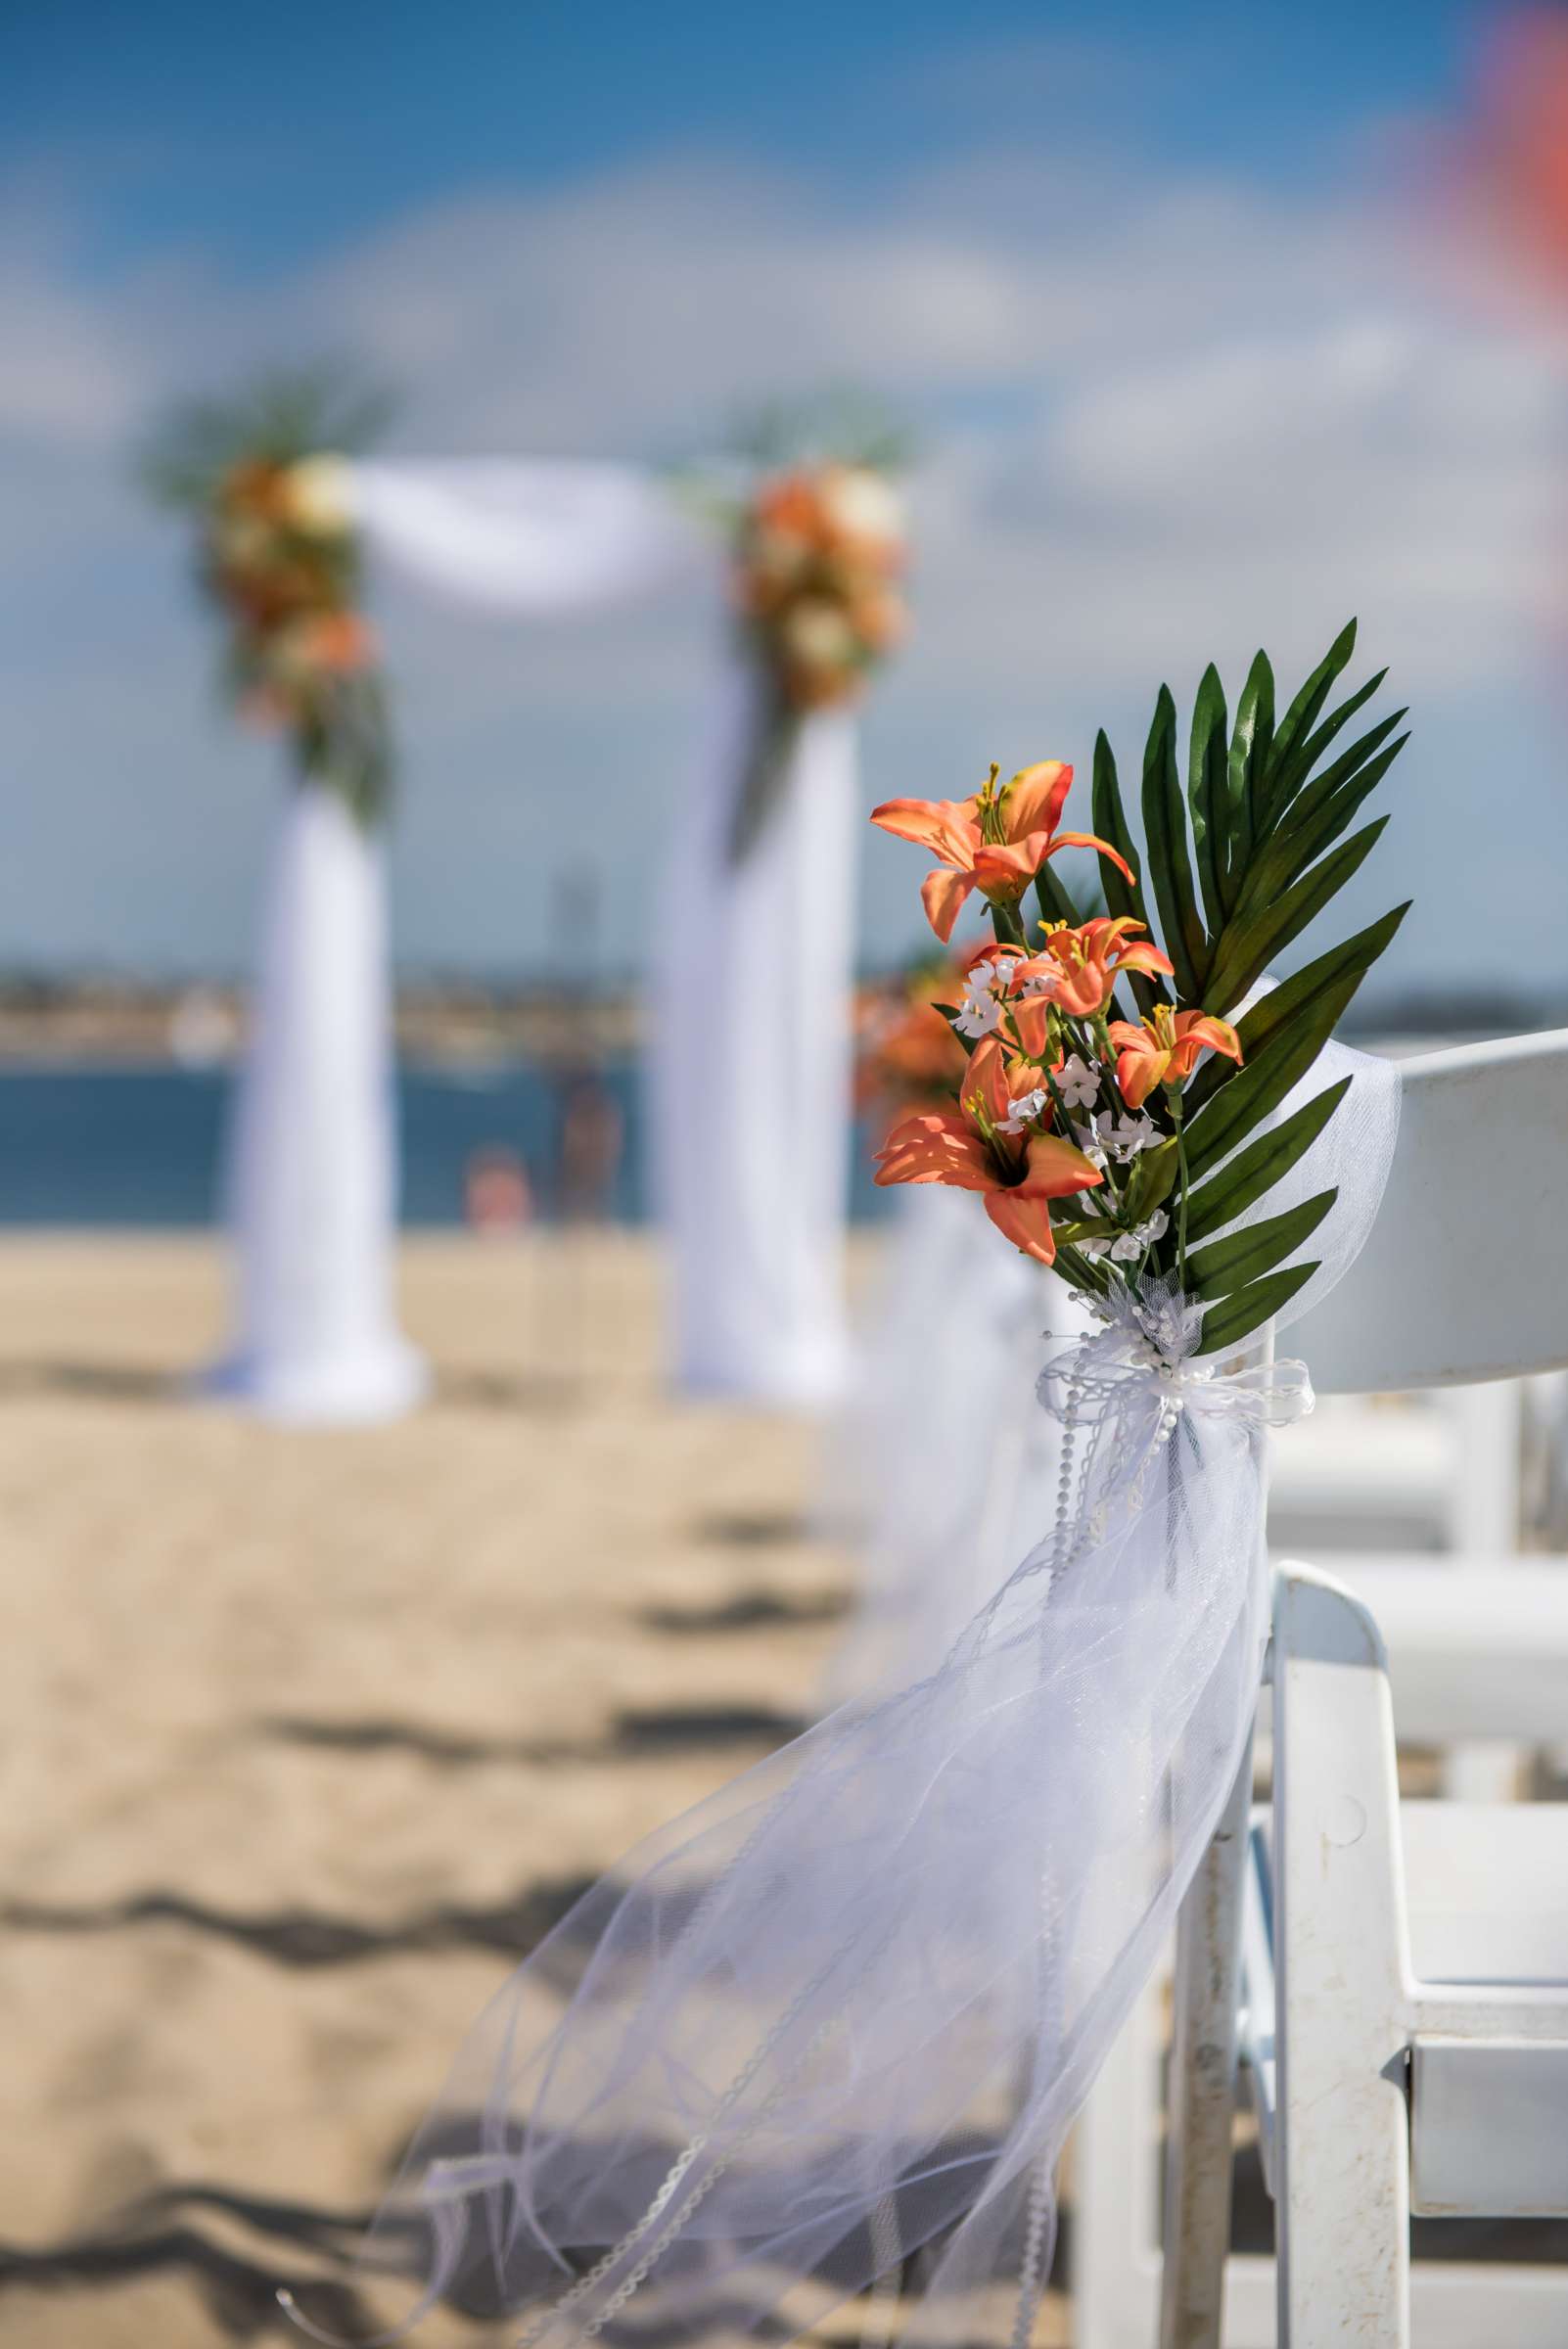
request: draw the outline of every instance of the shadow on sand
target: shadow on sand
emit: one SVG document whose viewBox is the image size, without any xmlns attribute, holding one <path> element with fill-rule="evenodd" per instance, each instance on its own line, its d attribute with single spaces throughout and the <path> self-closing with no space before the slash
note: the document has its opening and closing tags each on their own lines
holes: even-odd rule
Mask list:
<svg viewBox="0 0 1568 2349">
<path fill-rule="evenodd" d="M 674 1706 L 619 1712 L 604 1737 L 579 1740 L 533 1740 L 471 1736 L 395 1720 L 332 1721 L 299 1716 L 275 1716 L 262 1723 L 263 1733 L 286 1742 L 346 1753 L 405 1750 L 442 1767 L 499 1763 L 616 1765 L 653 1755 L 750 1747 L 771 1751 L 800 1734 L 807 1725 L 800 1717 L 761 1706 Z"/>
</svg>

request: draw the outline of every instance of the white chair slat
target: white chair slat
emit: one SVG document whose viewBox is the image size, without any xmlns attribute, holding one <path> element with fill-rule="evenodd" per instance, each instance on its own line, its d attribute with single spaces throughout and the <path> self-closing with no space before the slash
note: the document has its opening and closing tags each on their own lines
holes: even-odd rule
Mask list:
<svg viewBox="0 0 1568 2349">
<path fill-rule="evenodd" d="M 1276 2000 L 1272 1947 L 1271 1851 L 1267 1809 L 1259 1808 L 1253 1815 L 1244 1890 L 1241 1955 L 1242 2009 L 1238 2034 L 1238 2049 L 1259 2129 L 1259 2148 L 1266 2184 L 1270 2193 L 1277 2193 L 1273 2155 L 1274 2119 L 1277 2097 L 1277 2069 L 1275 2041 Z"/>
<path fill-rule="evenodd" d="M 1423 1991 L 1437 1985 L 1568 1985 L 1568 1806 L 1545 1804 L 1468 1805 L 1446 1802 L 1407 1802 L 1400 1810 L 1401 1840 L 1405 1867 L 1407 1927 L 1412 1975 Z M 1564 2140 L 1568 2143 L 1568 2114 L 1565 2109 Z"/>
<path fill-rule="evenodd" d="M 1274 2131 L 1280 2339 L 1292 2349 L 1337 2349 L 1348 2340 L 1407 2349 L 1409 2270 L 1407 2142 L 1401 2020 L 1409 1971 L 1404 1920 L 1403 1868 L 1391 1703 L 1382 1645 L 1371 1617 L 1343 1591 L 1287 1567 L 1276 1580 L 1272 1675 L 1274 1721 L 1273 1883 L 1277 2096 Z"/>
<path fill-rule="evenodd" d="M 1550 1746 L 1568 1737 L 1568 1559 L 1472 1555 L 1451 1560 L 1372 1552 L 1335 1553 L 1333 1574 L 1366 1603 L 1379 1626 L 1388 1653 L 1396 1722 L 1402 1742 L 1445 1746 L 1466 1738 Z"/>
<path fill-rule="evenodd" d="M 1568 2215 L 1568 2040 L 1452 2039 L 1416 2034 L 1411 2048 L 1411 2208 L 1417 2215 L 1550 2217 Z"/>
<path fill-rule="evenodd" d="M 1290 1349 L 1309 1360 L 1318 1392 L 1374 1392 L 1519 1376 L 1568 1363 L 1568 1218 L 1560 1213 L 1564 1165 L 1568 1165 L 1568 1031 L 1556 1031 L 1404 1060 L 1400 1132 L 1387 1191 L 1367 1244 L 1345 1279 L 1290 1331 Z M 1477 1183 L 1478 1153 L 1485 1151 L 1485 1183 Z M 1485 1196 L 1484 1229 L 1477 1230 L 1478 1200 Z"/>
</svg>

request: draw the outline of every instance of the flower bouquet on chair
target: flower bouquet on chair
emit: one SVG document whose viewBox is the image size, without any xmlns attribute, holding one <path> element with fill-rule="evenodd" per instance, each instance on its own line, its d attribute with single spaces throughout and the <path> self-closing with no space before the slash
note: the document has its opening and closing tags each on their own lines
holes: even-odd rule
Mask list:
<svg viewBox="0 0 1568 2349">
<path fill-rule="evenodd" d="M 1355 641 L 1350 628 L 1278 718 L 1268 662 L 1254 665 L 1232 726 L 1212 669 L 1198 691 L 1186 795 L 1176 775 L 1175 706 L 1162 690 L 1143 765 L 1143 850 L 1129 825 L 1108 745 L 1096 749 L 1091 833 L 1062 830 L 1071 770 L 1049 763 L 952 803 L 893 802 L 877 821 L 934 852 L 925 904 L 944 939 L 971 897 L 991 913 L 946 1015 L 967 1055 L 949 1106 L 918 1109 L 887 1140 L 882 1177 L 973 1190 L 998 1233 L 1089 1298 L 1101 1324 L 1049 1363 L 1041 1392 L 1063 1427 L 1056 1515 L 931 1669 L 849 1704 L 641 1847 L 581 1900 L 499 1996 L 417 2143 L 359 2275 L 367 2298 L 413 2268 L 425 2288 L 375 2305 L 392 2338 L 444 2296 L 514 2323 L 513 2341 L 787 2338 L 868 2288 L 867 2337 L 922 2343 L 1028 2342 L 1050 2260 L 1055 2166 L 1075 2110 L 1157 1958 L 1247 1750 L 1266 1621 L 1265 1427 L 1305 1407 L 1306 1372 L 1271 1360 L 1268 1328 L 1349 1264 L 1370 1222 L 1393 1149 L 1398 1082 L 1329 1037 L 1401 915 L 1389 914 L 1271 987 L 1267 970 L 1367 857 L 1382 826 L 1350 827 L 1400 748 L 1395 717 L 1336 748 L 1380 679 L 1327 707 Z M 1069 848 L 1097 858 L 1110 911 L 1082 922 L 1057 861 Z"/>
<path fill-rule="evenodd" d="M 940 858 L 922 892 L 931 925 L 945 942 L 972 894 L 987 903 L 992 935 L 967 952 L 962 1001 L 945 1010 L 971 1056 L 953 1107 L 906 1119 L 881 1153 L 880 1182 L 944 1182 L 978 1192 L 999 1231 L 1125 1320 L 1139 1297 L 1180 1299 L 1184 1355 L 1225 1354 L 1278 1314 L 1320 1268 L 1297 1256 L 1336 1205 L 1334 1185 L 1282 1205 L 1282 1192 L 1346 1097 L 1347 1077 L 1278 1117 L 1319 1056 L 1366 972 L 1392 940 L 1407 907 L 1400 906 L 1273 988 L 1267 970 L 1347 884 L 1379 839 L 1386 816 L 1342 837 L 1404 745 L 1398 711 L 1323 766 L 1323 754 L 1383 680 L 1380 674 L 1324 717 L 1324 704 L 1355 644 L 1352 622 L 1277 722 L 1271 667 L 1260 653 L 1229 730 L 1223 689 L 1212 666 L 1196 697 L 1186 803 L 1176 769 L 1175 702 L 1162 688 L 1143 760 L 1141 870 L 1125 812 L 1115 760 L 1103 733 L 1095 745 L 1091 834 L 1060 829 L 1074 769 L 1050 760 L 1000 783 L 998 768 L 967 802 L 890 801 L 872 820 Z M 1097 852 L 1110 913 L 1083 922 L 1052 860 L 1070 846 Z M 1163 945 L 1151 936 L 1150 896 L 1162 921 Z"/>
</svg>

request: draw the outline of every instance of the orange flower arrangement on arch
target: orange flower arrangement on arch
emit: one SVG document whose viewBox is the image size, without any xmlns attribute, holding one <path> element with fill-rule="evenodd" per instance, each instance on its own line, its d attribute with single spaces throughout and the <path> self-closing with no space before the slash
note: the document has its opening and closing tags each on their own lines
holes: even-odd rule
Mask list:
<svg viewBox="0 0 1568 2349">
<path fill-rule="evenodd" d="M 787 786 L 789 759 L 802 726 L 813 714 L 850 707 L 862 696 L 873 674 L 904 638 L 908 622 L 903 591 L 908 542 L 903 501 L 895 477 L 902 453 L 899 437 L 865 414 L 830 401 L 824 407 L 762 419 L 750 457 L 756 469 L 751 487 L 731 512 L 730 598 L 753 681 L 753 734 L 730 825 L 730 861 L 742 863 L 767 827 Z"/>
<path fill-rule="evenodd" d="M 243 719 L 288 738 L 300 777 L 336 791 L 366 825 L 383 817 L 391 792 L 392 759 L 386 694 L 375 632 L 361 611 L 361 561 L 343 454 L 362 446 L 379 426 L 385 404 L 320 370 L 265 380 L 252 394 L 230 402 L 199 402 L 172 417 L 147 462 L 150 484 L 162 501 L 190 512 L 196 524 L 199 582 L 225 623 L 223 674 L 226 689 Z"/>
<path fill-rule="evenodd" d="M 939 859 L 920 892 L 930 926 L 945 944 L 972 898 L 985 903 L 992 933 L 959 957 L 953 1002 L 939 1006 L 968 1060 L 946 1102 L 921 1107 L 893 1128 L 876 1158 L 879 1184 L 944 1184 L 977 1192 L 992 1222 L 1016 1247 L 1104 1305 L 1115 1291 L 1168 1278 L 1204 1309 L 1201 1353 L 1232 1350 L 1273 1315 L 1317 1267 L 1299 1252 L 1334 1202 L 1332 1191 L 1259 1215 L 1337 1109 L 1349 1081 L 1304 1096 L 1304 1081 L 1366 973 L 1399 929 L 1405 904 L 1275 985 L 1270 966 L 1358 871 L 1387 820 L 1349 827 L 1405 744 L 1397 711 L 1326 760 L 1324 755 L 1383 681 L 1381 673 L 1330 709 L 1331 693 L 1356 645 L 1352 622 L 1284 712 L 1276 715 L 1273 669 L 1259 653 L 1231 721 L 1218 671 L 1207 669 L 1195 700 L 1186 792 L 1176 769 L 1175 701 L 1162 686 L 1143 760 L 1142 848 L 1133 840 L 1108 740 L 1095 743 L 1091 830 L 1063 828 L 1074 769 L 1058 760 L 1036 763 L 960 801 L 889 800 L 871 820 Z M 1083 919 L 1055 860 L 1064 850 L 1094 855 L 1109 913 Z"/>
</svg>

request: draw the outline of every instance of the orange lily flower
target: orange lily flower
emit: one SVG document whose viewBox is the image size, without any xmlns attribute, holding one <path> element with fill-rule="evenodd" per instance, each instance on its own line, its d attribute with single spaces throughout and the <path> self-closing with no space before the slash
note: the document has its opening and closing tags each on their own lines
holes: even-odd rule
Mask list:
<svg viewBox="0 0 1568 2349">
<path fill-rule="evenodd" d="M 299 623 L 289 636 L 288 654 L 307 667 L 343 673 L 354 672 L 370 665 L 376 655 L 376 638 L 368 622 L 357 613 L 344 610 L 320 613 Z"/>
<path fill-rule="evenodd" d="M 1009 1062 L 995 1037 L 987 1037 L 971 1057 L 958 1112 L 930 1112 L 908 1118 L 893 1130 L 877 1158 L 876 1183 L 937 1183 L 981 1192 L 989 1219 L 1020 1251 L 1048 1266 L 1056 1256 L 1048 1203 L 1101 1183 L 1103 1176 L 1083 1152 L 1057 1135 L 1029 1131 L 1029 1121 L 1044 1105 L 1034 1084 L 1035 1072 Z"/>
<path fill-rule="evenodd" d="M 1174 966 L 1164 952 L 1146 940 L 1129 936 L 1144 927 L 1131 917 L 1098 917 L 1075 929 L 1067 924 L 1045 925 L 1045 950 L 1016 965 L 1011 980 L 1021 998 L 1012 1008 L 1015 1027 L 1024 1050 L 1037 1059 L 1045 1051 L 1049 1007 L 1054 1006 L 1078 1019 L 1097 1018 L 1108 1006 L 1118 976 L 1132 972 L 1171 977 Z"/>
<path fill-rule="evenodd" d="M 1213 1049 L 1240 1064 L 1242 1052 L 1235 1029 L 1222 1019 L 1193 1010 L 1173 1013 L 1168 1006 L 1157 1006 L 1152 1019 L 1136 1026 L 1124 1020 L 1110 1023 L 1109 1039 L 1118 1046 L 1117 1084 L 1128 1107 L 1137 1110 L 1157 1084 L 1178 1087 L 1191 1074 L 1202 1050 Z"/>
<path fill-rule="evenodd" d="M 946 943 L 966 898 L 976 889 L 992 903 L 1016 903 L 1044 863 L 1063 847 L 1090 847 L 1109 857 L 1131 879 L 1128 865 L 1115 849 L 1096 835 L 1056 830 L 1075 771 L 1071 765 L 1052 760 L 1027 767 L 997 790 L 995 765 L 984 789 L 963 802 L 903 799 L 887 802 L 873 810 L 872 821 L 897 836 L 931 850 L 941 861 L 922 886 L 922 900 L 934 931 Z"/>
<path fill-rule="evenodd" d="M 1013 992 L 1017 974 L 1031 962 L 1028 948 L 1008 941 L 983 939 L 957 951 L 957 967 L 966 979 L 981 965 L 989 963 L 993 966 L 996 983 L 1005 994 Z"/>
</svg>

